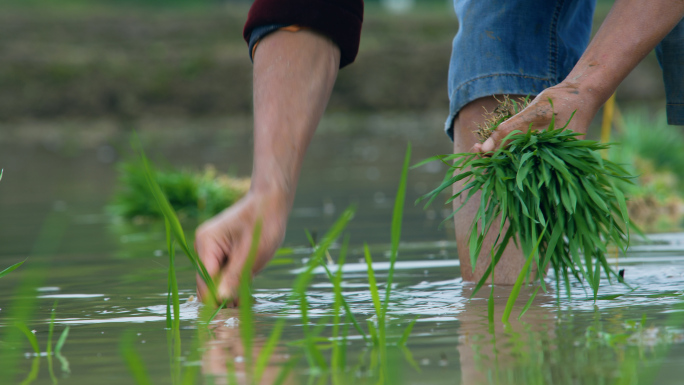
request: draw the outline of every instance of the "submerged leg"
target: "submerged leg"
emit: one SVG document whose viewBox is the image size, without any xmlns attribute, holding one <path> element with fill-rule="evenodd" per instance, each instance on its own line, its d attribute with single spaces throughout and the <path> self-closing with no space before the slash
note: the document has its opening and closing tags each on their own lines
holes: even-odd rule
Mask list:
<svg viewBox="0 0 684 385">
<path fill-rule="evenodd" d="M 498 227 L 494 225 L 485 238 L 482 249 L 478 257 L 474 272 L 471 264 L 468 243 L 470 232 L 470 227 L 480 205 L 480 193 L 478 192 L 457 214 L 454 218 L 456 238 L 461 269 L 463 279 L 467 281 L 478 281 L 483 276 L 491 261 L 491 251 L 498 234 Z M 454 153 L 468 152 L 479 141 L 474 133 L 480 124 L 484 122 L 483 112 L 488 111 L 493 111 L 499 103 L 497 100 L 504 100 L 502 95 L 481 98 L 467 104 L 459 112 L 454 122 Z M 509 242 L 494 272 L 494 281 L 498 284 L 513 284 L 517 278 L 525 262 L 522 252 L 516 248 L 514 242 Z M 464 195 L 453 201 L 454 210 L 459 208 L 467 196 Z M 465 184 L 465 181 L 460 181 L 454 184 L 454 193 L 461 190 Z M 519 98 L 511 94 L 511 98 Z M 503 231 L 507 230 L 507 224 Z"/>
</svg>

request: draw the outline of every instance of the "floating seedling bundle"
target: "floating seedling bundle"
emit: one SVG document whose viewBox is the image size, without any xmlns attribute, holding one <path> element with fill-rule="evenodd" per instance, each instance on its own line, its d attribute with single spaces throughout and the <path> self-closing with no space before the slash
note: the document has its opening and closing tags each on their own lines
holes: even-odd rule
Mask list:
<svg viewBox="0 0 684 385">
<path fill-rule="evenodd" d="M 631 177 L 622 167 L 601 157 L 599 151 L 608 148 L 609 144 L 577 139 L 580 134 L 566 129 L 567 125 L 557 129 L 553 118 L 545 130 L 512 133 L 506 139 L 507 146 L 497 150 L 489 156 L 471 153 L 465 153 L 434 157 L 420 163 L 441 160 L 450 167 L 441 186 L 422 197 L 432 202 L 443 190 L 464 179 L 464 187 L 450 198 L 447 203 L 464 195 L 464 202 L 452 215 L 462 208 L 477 192 L 481 192 L 481 203 L 472 223 L 469 237 L 470 259 L 474 270 L 486 235 L 491 231 L 498 231 L 499 235 L 491 251 L 492 262 L 475 290 L 479 289 L 492 274 L 506 246 L 513 240 L 526 257 L 527 261 L 515 285 L 504 316 L 505 321 L 524 281 L 536 278 L 545 291 L 542 274 L 531 278 L 531 263 L 537 264 L 537 271 L 544 272 L 550 265 L 555 270 L 557 279 L 569 284 L 570 275 L 590 285 L 596 298 L 602 269 L 607 277 L 619 278 L 606 261 L 607 246 L 612 245 L 624 250 L 629 240 L 629 220 L 624 196 L 618 185 L 630 181 Z M 526 105 L 506 98 L 494 112 L 488 114 L 486 123 L 477 133 L 483 142 L 500 124 Z"/>
</svg>

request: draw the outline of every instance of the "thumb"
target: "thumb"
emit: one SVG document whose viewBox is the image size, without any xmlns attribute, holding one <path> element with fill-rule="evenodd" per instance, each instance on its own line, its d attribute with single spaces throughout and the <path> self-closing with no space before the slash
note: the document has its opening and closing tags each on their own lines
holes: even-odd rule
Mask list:
<svg viewBox="0 0 684 385">
<path fill-rule="evenodd" d="M 502 133 L 502 128 L 500 127 L 493 131 L 490 137 L 486 141 L 482 143 L 481 148 L 481 152 L 485 152 L 485 153 L 494 151 L 500 146 L 502 138 L 504 138 L 509 132 Z"/>
<path fill-rule="evenodd" d="M 516 130 L 525 131 L 520 128 L 520 118 L 516 118 L 515 116 L 509 120 L 502 123 L 494 130 L 489 138 L 483 143 L 481 148 L 482 152 L 491 152 L 497 149 L 502 146 L 502 141 L 505 140 L 508 135 Z"/>
</svg>

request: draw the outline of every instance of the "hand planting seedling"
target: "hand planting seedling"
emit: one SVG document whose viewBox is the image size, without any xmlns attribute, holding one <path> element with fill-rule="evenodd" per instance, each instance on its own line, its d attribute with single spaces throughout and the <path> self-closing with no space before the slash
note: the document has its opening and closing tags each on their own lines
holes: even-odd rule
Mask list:
<svg viewBox="0 0 684 385">
<path fill-rule="evenodd" d="M 446 203 L 465 195 L 465 200 L 452 216 L 462 208 L 476 192 L 481 191 L 481 204 L 470 227 L 469 244 L 471 264 L 474 270 L 480 252 L 491 252 L 492 261 L 474 291 L 475 294 L 492 274 L 508 243 L 513 240 L 526 258 L 526 262 L 514 286 L 502 320 L 507 321 L 523 282 L 537 279 L 543 290 L 547 290 L 541 273 L 532 278 L 532 263 L 543 273 L 552 265 L 557 280 L 563 279 L 569 286 L 569 274 L 590 286 L 596 299 L 602 269 L 608 279 L 617 275 L 609 266 L 605 256 L 608 244 L 612 244 L 624 250 L 629 242 L 629 220 L 624 195 L 618 185 L 622 183 L 630 183 L 631 176 L 619 165 L 601 158 L 599 151 L 611 145 L 577 138 L 580 134 L 565 129 L 567 125 L 557 129 L 553 118 L 547 129 L 523 133 L 517 130 L 506 137 L 505 146 L 486 156 L 475 153 L 463 153 L 430 158 L 414 167 L 439 159 L 450 167 L 441 185 L 420 199 L 428 199 L 427 206 L 443 191 L 459 181 L 465 180 L 465 187 L 453 195 Z M 494 112 L 488 114 L 486 124 L 476 132 L 482 142 L 486 140 L 499 125 L 523 108 L 526 100 L 519 102 L 506 98 Z M 482 250 L 483 241 L 492 228 L 500 232 L 491 250 Z"/>
</svg>

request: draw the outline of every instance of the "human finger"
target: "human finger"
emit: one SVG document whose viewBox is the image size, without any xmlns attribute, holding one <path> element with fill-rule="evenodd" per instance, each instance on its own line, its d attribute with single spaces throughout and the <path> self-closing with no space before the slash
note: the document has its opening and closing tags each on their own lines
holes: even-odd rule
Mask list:
<svg viewBox="0 0 684 385">
<path fill-rule="evenodd" d="M 204 266 L 208 274 L 212 279 L 220 273 L 221 266 L 225 260 L 225 251 L 215 239 L 212 235 L 207 233 L 206 230 L 198 230 L 195 242 L 195 249 L 198 254 L 199 260 Z M 197 272 L 196 277 L 198 298 L 203 301 L 210 298 L 209 294 L 209 290 L 202 276 Z"/>
<path fill-rule="evenodd" d="M 242 239 L 228 257 L 227 263 L 222 267 L 218 283 L 218 300 L 222 303 L 227 300 L 227 305 L 237 306 L 239 303 L 239 286 L 243 271 L 250 251 L 251 243 L 251 239 L 246 240 Z M 251 271 L 249 277 L 251 280 Z"/>
</svg>

